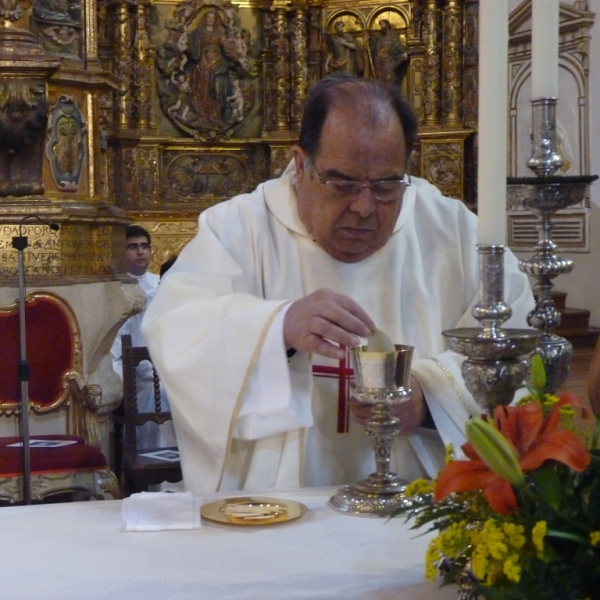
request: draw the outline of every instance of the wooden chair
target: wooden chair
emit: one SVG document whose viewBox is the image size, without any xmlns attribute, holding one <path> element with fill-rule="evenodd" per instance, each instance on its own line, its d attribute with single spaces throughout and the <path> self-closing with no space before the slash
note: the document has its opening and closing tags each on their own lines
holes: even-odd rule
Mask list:
<svg viewBox="0 0 600 600">
<path fill-rule="evenodd" d="M 121 488 L 125 496 L 141 491 L 147 491 L 149 486 L 159 484 L 164 481 L 175 482 L 182 480 L 182 475 L 177 446 L 157 447 L 142 449 L 138 448 L 138 427 L 150 422 L 161 425 L 172 419 L 170 411 L 164 409 L 164 404 L 161 394 L 159 377 L 152 364 L 154 411 L 141 413 L 138 409 L 138 380 L 137 367 L 143 361 L 151 361 L 147 347 L 133 347 L 130 335 L 122 335 L 123 392 L 123 408 L 124 436 L 122 454 Z M 158 452 L 164 456 L 177 456 L 177 460 L 169 461 L 147 455 Z"/>
<path fill-rule="evenodd" d="M 59 494 L 81 494 L 98 499 L 113 499 L 119 497 L 118 480 L 108 468 L 106 459 L 100 450 L 100 439 L 96 411 L 100 408 L 101 388 L 96 385 L 85 385 L 82 378 L 82 348 L 77 320 L 69 305 L 58 296 L 48 292 L 34 291 L 25 298 L 27 360 L 29 364 L 29 409 L 40 416 L 56 412 L 65 412 L 66 434 L 36 435 L 33 430 L 30 434 L 31 498 L 35 502 Z M 18 419 L 21 408 L 18 368 L 20 356 L 19 312 L 17 303 L 0 308 L 0 414 L 3 418 Z M 22 488 L 22 449 L 19 436 L 0 437 L 0 501 L 15 503 L 23 501 Z M 42 447 L 65 442 L 71 442 L 67 445 L 53 447 Z"/>
</svg>

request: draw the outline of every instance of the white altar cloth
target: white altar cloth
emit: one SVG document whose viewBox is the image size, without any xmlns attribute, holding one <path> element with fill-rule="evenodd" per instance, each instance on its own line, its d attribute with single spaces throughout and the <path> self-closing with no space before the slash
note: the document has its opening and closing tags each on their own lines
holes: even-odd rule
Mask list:
<svg viewBox="0 0 600 600">
<path fill-rule="evenodd" d="M 103 501 L 0 508 L 0 537 L 4 548 L 0 581 L 0 597 L 12 600 L 82 600 L 199 600 L 225 599 L 230 600 L 318 600 L 332 598 L 375 600 L 455 600 L 457 593 L 453 588 L 439 589 L 423 579 L 423 558 L 429 537 L 419 537 L 399 518 L 391 520 L 343 515 L 326 504 L 334 489 L 307 488 L 288 492 L 259 493 L 263 496 L 292 499 L 307 504 L 308 512 L 298 521 L 268 526 L 235 526 L 204 522 L 200 529 L 156 532 L 121 532 L 121 501 Z M 233 494 L 218 494 L 207 498 L 204 502 Z"/>
</svg>

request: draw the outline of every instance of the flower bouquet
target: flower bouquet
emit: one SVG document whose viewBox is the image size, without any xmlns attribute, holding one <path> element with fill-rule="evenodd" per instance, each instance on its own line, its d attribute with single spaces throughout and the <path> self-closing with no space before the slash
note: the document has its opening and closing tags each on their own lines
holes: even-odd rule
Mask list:
<svg viewBox="0 0 600 600">
<path fill-rule="evenodd" d="M 558 397 L 544 393 L 545 375 L 541 359 L 534 357 L 529 395 L 514 406 L 496 407 L 491 418 L 473 417 L 466 426 L 468 442 L 462 447 L 466 459 L 457 460 L 450 449 L 447 463 L 434 483 L 419 479 L 407 486 L 408 503 L 397 512 L 414 519 L 413 528 L 428 526 L 428 531 L 439 532 L 429 545 L 426 556 L 426 576 L 432 581 L 441 574 L 443 584 L 458 583 L 463 591 L 463 598 L 484 598 L 488 600 L 583 600 L 600 598 L 600 454 L 589 449 L 572 424 L 576 409 L 587 412 L 573 394 Z M 599 429 L 598 420 L 588 445 L 596 449 Z"/>
</svg>

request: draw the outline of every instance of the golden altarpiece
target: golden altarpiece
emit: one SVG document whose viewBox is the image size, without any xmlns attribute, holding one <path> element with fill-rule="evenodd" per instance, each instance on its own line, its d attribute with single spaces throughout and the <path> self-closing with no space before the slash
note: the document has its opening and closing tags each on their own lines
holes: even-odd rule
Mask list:
<svg viewBox="0 0 600 600">
<path fill-rule="evenodd" d="M 0 1 L 0 304 L 14 303 L 17 293 L 17 252 L 12 246 L 13 236 L 29 236 L 24 258 L 28 289 L 49 288 L 70 303 L 81 325 L 85 379 L 102 387 L 106 415 L 120 398 L 120 387 L 111 370 L 109 349 L 120 322 L 141 308 L 144 297 L 125 272 L 123 228 L 134 220 L 152 232 L 154 251 L 152 270 L 192 238 L 200 211 L 283 172 L 299 130 L 303 102 L 312 84 L 328 73 L 339 71 L 380 78 L 404 88 L 421 122 L 421 137 L 411 172 L 428 178 L 446 194 L 474 205 L 475 133 L 477 118 L 477 0 L 409 0 L 398 2 L 323 0 L 261 0 L 237 2 L 223 0 L 33 0 L 29 6 L 14 0 Z M 49 231 L 49 221 L 60 224 L 59 232 Z"/>
</svg>

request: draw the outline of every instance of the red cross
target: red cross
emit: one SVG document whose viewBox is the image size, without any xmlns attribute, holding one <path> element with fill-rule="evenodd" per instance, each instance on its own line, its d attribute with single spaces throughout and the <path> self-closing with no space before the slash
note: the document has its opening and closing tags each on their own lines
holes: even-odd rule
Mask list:
<svg viewBox="0 0 600 600">
<path fill-rule="evenodd" d="M 354 375 L 353 369 L 349 365 L 348 354 L 346 351 L 346 356 L 339 361 L 339 366 L 313 365 L 313 375 L 317 377 L 338 378 L 338 416 L 337 433 L 347 433 L 349 429 L 349 414 L 348 403 L 350 382 Z"/>
</svg>

